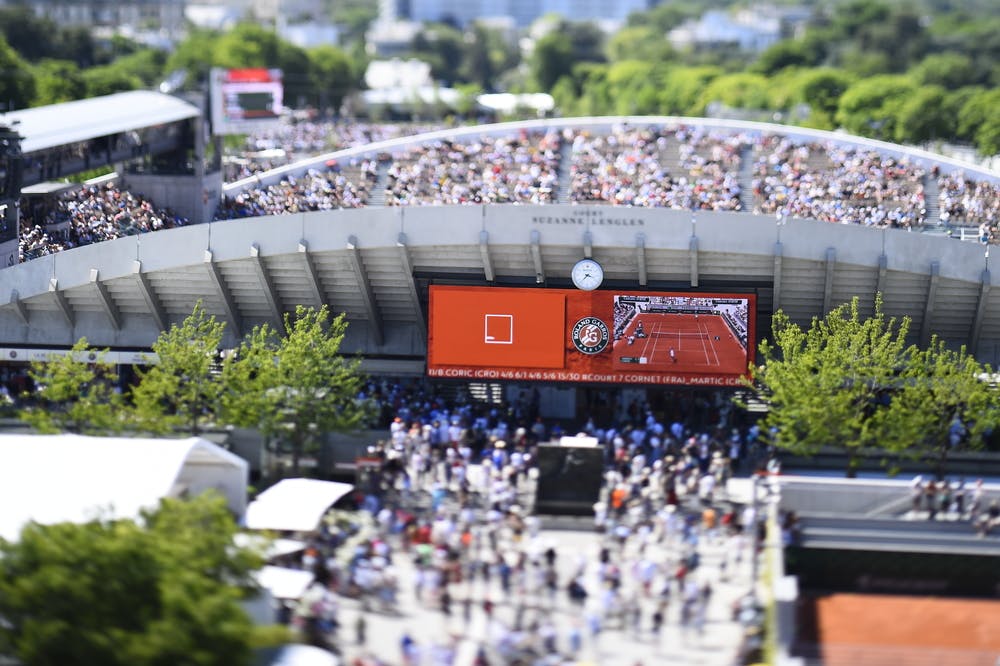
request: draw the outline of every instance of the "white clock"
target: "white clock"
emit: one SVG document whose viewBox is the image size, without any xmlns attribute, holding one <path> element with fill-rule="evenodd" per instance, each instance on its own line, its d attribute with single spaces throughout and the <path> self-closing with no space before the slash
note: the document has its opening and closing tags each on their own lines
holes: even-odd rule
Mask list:
<svg viewBox="0 0 1000 666">
<path fill-rule="evenodd" d="M 585 291 L 591 291 L 596 289 L 602 284 L 604 276 L 603 267 L 593 259 L 587 258 L 579 261 L 572 267 L 571 276 L 574 285 L 578 288 Z"/>
</svg>

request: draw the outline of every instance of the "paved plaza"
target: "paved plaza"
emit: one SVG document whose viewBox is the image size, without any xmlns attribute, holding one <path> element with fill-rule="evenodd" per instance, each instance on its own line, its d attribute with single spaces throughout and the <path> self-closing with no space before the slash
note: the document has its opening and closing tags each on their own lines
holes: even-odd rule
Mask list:
<svg viewBox="0 0 1000 666">
<path fill-rule="evenodd" d="M 591 664 L 602 666 L 667 664 L 728 666 L 737 662 L 746 628 L 734 617 L 733 608 L 751 590 L 751 545 L 750 538 L 701 535 L 697 544 L 698 562 L 687 577 L 712 588 L 702 617 L 682 619 L 685 592 L 674 580 L 659 636 L 653 633 L 653 614 L 661 599 L 661 589 L 691 546 L 679 539 L 650 540 L 645 552 L 640 554 L 640 536 L 630 536 L 622 550 L 615 541 L 594 529 L 593 518 L 540 517 L 538 533 L 513 546 L 533 557 L 553 547 L 560 584 L 554 595 L 527 580 L 504 594 L 496 574 L 487 582 L 481 577 L 450 584 L 449 614 L 444 614 L 439 597 L 417 599 L 414 556 L 398 550 L 392 558 L 400 585 L 395 610 L 383 611 L 372 601 L 343 598 L 338 613 L 339 621 L 338 642 L 347 665 L 368 654 L 387 664 L 441 665 L 503 664 Z M 626 605 L 609 605 L 604 594 L 608 586 L 599 579 L 601 547 L 609 544 L 610 560 L 623 568 L 619 599 L 629 600 Z M 589 597 L 582 605 L 572 603 L 565 586 L 582 568 Z M 658 571 L 648 594 L 643 591 L 636 567 L 651 560 Z M 358 616 L 365 617 L 365 643 L 357 642 Z M 402 648 L 404 634 L 415 644 L 407 661 Z M 513 645 L 536 646 L 535 656 L 528 650 L 523 658 Z M 493 601 L 492 618 L 487 617 L 484 600 Z M 546 642 L 558 652 L 544 657 Z"/>
</svg>

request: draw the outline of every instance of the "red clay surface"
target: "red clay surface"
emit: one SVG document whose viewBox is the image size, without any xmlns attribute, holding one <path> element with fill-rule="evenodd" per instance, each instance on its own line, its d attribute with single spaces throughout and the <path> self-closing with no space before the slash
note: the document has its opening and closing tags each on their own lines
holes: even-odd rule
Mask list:
<svg viewBox="0 0 1000 666">
<path fill-rule="evenodd" d="M 741 374 L 747 371 L 747 351 L 733 334 L 721 316 L 707 315 L 643 313 L 635 316 L 623 332 L 623 337 L 614 342 L 612 366 L 616 369 L 731 374 Z M 644 357 L 646 361 L 642 366 L 620 362 L 622 357 Z M 648 337 L 633 339 L 632 344 L 628 344 L 629 337 L 633 336 L 640 321 Z M 674 350 L 675 362 L 670 355 L 670 349 Z"/>
<path fill-rule="evenodd" d="M 832 594 L 802 599 L 800 618 L 800 638 L 802 643 L 814 645 L 824 664 L 944 664 L 951 666 L 994 665 L 1000 662 L 1000 601 L 905 596 L 850 594 Z"/>
</svg>

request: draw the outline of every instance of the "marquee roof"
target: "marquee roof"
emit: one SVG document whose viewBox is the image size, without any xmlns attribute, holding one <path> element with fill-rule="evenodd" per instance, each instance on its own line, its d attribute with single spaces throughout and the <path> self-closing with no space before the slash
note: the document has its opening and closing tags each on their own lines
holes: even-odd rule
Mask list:
<svg viewBox="0 0 1000 666">
<path fill-rule="evenodd" d="M 174 439 L 106 438 L 71 435 L 33 435 L 13 434 L 0 436 L 0 538 L 15 540 L 25 524 L 32 521 L 44 524 L 64 522 L 84 522 L 99 517 L 136 518 L 143 509 L 156 507 L 162 498 L 197 494 L 210 488 L 224 494 L 233 513 L 241 517 L 245 510 L 248 464 L 244 460 L 207 440 L 199 438 Z"/>
<path fill-rule="evenodd" d="M 246 518 L 246 527 L 250 529 L 307 532 L 316 530 L 325 512 L 340 499 L 354 489 L 352 484 L 301 478 L 283 480 L 263 492 L 247 507 Z"/>
</svg>

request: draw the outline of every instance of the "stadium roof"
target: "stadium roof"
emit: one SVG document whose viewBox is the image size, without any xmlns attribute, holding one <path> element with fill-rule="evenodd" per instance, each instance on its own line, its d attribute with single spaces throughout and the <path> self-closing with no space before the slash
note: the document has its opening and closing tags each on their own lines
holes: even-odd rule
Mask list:
<svg viewBox="0 0 1000 666">
<path fill-rule="evenodd" d="M 105 136 L 198 117 L 202 112 L 195 106 L 174 96 L 151 91 L 133 91 L 11 112 L 0 115 L 0 122 L 14 126 L 23 138 L 22 151 L 27 154 L 55 147 Z"/>
</svg>

